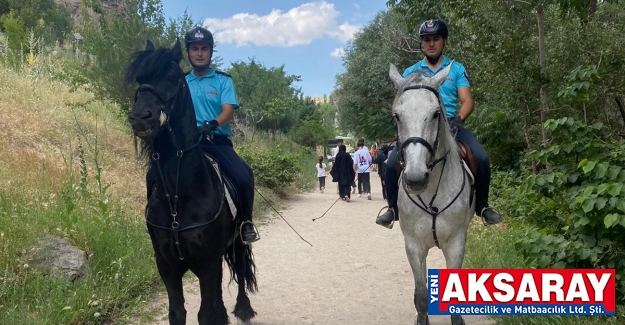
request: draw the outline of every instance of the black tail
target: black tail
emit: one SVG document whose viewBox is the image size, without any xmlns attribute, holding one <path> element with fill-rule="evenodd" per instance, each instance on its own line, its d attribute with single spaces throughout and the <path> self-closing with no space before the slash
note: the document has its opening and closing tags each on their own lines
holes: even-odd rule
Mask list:
<svg viewBox="0 0 625 325">
<path fill-rule="evenodd" d="M 251 246 L 243 244 L 243 243 L 238 235 L 233 246 L 227 252 L 225 258 L 231 273 L 231 279 L 233 278 L 238 285 L 244 285 L 246 290 L 250 293 L 255 293 L 258 289 L 257 282 L 255 274 L 256 270 L 256 266 L 254 262 L 254 258 Z"/>
</svg>

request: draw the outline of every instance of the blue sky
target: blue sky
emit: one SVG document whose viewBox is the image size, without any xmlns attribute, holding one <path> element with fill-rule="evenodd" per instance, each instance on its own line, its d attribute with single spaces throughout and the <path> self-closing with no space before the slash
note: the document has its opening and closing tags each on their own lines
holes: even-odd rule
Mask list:
<svg viewBox="0 0 625 325">
<path fill-rule="evenodd" d="M 329 95 L 335 84 L 335 76 L 343 71 L 341 56 L 342 50 L 357 31 L 372 20 L 379 11 L 386 10 L 386 0 L 326 1 L 272 0 L 229 0 L 225 1 L 197 0 L 162 0 L 165 14 L 173 18 L 181 16 L 185 9 L 194 21 L 201 21 L 215 36 L 217 54 L 222 57 L 224 64 L 223 69 L 228 69 L 230 62 L 239 61 L 249 62 L 249 57 L 269 68 L 284 65 L 288 74 L 301 76 L 302 81 L 294 85 L 301 88 L 305 96 L 318 96 Z"/>
</svg>

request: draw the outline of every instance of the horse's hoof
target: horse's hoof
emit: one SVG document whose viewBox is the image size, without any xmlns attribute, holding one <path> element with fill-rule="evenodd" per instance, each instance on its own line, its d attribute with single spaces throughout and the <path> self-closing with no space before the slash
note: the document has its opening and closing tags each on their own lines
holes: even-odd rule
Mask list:
<svg viewBox="0 0 625 325">
<path fill-rule="evenodd" d="M 242 321 L 241 319 L 237 318 L 237 325 L 251 325 L 251 321 Z"/>
<path fill-rule="evenodd" d="M 415 318 L 415 325 L 429 325 L 429 317 L 426 315 L 424 320 L 422 317 L 418 317 L 418 315 L 416 320 Z"/>
</svg>

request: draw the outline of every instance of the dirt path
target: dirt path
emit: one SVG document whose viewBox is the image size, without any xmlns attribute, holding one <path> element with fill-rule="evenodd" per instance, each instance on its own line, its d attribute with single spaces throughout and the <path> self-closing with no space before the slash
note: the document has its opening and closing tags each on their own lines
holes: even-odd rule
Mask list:
<svg viewBox="0 0 625 325">
<path fill-rule="evenodd" d="M 253 245 L 258 272 L 259 292 L 251 297 L 252 306 L 258 314 L 251 324 L 259 325 L 381 325 L 414 324 L 415 309 L 413 305 L 413 278 L 405 253 L 401 231 L 398 223 L 391 231 L 374 223 L 376 213 L 386 204 L 381 196 L 381 188 L 377 174 L 372 174 L 372 201 L 352 195 L 352 202 L 338 201 L 323 219 L 312 222 L 312 218 L 319 217 L 337 198 L 335 184 L 330 182 L 324 194 L 317 192 L 294 196 L 288 203 L 288 208 L 282 214 L 314 247 L 305 244 L 278 216 L 270 217 L 268 222 L 260 227 L 261 240 Z M 188 315 L 187 324 L 197 325 L 196 313 L 199 307 L 198 281 L 194 278 L 185 282 L 186 300 Z M 166 317 L 166 294 L 161 294 L 162 301 L 150 305 L 157 311 L 156 325 L 168 325 Z M 445 266 L 442 251 L 432 248 L 427 263 L 430 268 L 441 268 Z M 236 286 L 229 286 L 224 280 L 224 300 L 230 313 L 235 305 Z M 466 325 L 490 325 L 496 323 L 486 317 L 465 316 Z M 430 316 L 431 325 L 451 324 L 448 316 Z M 235 318 L 231 315 L 231 323 L 236 324 Z"/>
</svg>

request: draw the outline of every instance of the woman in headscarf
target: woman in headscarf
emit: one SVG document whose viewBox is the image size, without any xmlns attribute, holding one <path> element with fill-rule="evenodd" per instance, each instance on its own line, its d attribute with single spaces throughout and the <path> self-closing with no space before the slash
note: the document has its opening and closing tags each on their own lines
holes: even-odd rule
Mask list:
<svg viewBox="0 0 625 325">
<path fill-rule="evenodd" d="M 353 161 L 350 154 L 347 153 L 345 145 L 340 145 L 339 150 L 335 158 L 335 161 L 332 167 L 331 174 L 333 178 L 333 182 L 338 182 L 339 186 L 339 194 L 340 198 L 346 201 L 350 202 L 351 185 L 354 180 L 355 176 L 355 172 L 353 166 Z"/>
</svg>

